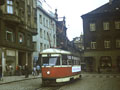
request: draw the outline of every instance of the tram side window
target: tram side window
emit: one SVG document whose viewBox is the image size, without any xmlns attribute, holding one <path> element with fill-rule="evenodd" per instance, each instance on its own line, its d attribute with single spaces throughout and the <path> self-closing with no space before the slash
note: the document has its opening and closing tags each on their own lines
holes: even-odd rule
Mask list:
<svg viewBox="0 0 120 90">
<path fill-rule="evenodd" d="M 46 65 L 44 66 L 49 65 L 49 58 L 48 57 L 44 57 L 43 60 L 43 65 Z"/>
<path fill-rule="evenodd" d="M 62 65 L 67 65 L 67 55 L 62 55 Z"/>
<path fill-rule="evenodd" d="M 55 58 L 50 58 L 49 61 L 49 65 L 60 65 L 60 60 L 61 59 L 57 58 L 53 57 Z"/>
<path fill-rule="evenodd" d="M 43 57 L 43 65 L 45 66 L 49 65 L 52 66 L 56 65 L 60 65 L 60 57 Z"/>
<path fill-rule="evenodd" d="M 68 65 L 72 65 L 72 56 L 68 55 L 67 58 L 67 63 Z"/>
<path fill-rule="evenodd" d="M 68 65 L 72 65 L 72 61 L 70 60 L 67 61 Z"/>
</svg>

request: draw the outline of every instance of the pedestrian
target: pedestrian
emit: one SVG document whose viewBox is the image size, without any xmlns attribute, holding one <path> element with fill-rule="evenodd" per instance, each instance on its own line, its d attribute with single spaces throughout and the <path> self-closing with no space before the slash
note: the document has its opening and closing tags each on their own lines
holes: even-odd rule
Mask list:
<svg viewBox="0 0 120 90">
<path fill-rule="evenodd" d="M 16 75 L 19 75 L 19 65 L 17 65 L 16 68 Z"/>
<path fill-rule="evenodd" d="M 0 82 L 2 79 L 2 65 L 0 65 Z"/>
<path fill-rule="evenodd" d="M 12 76 L 13 74 L 13 67 L 10 63 L 9 68 L 9 75 Z"/>
<path fill-rule="evenodd" d="M 6 75 L 9 75 L 9 67 L 6 63 L 5 69 L 6 67 Z"/>
<path fill-rule="evenodd" d="M 29 76 L 29 69 L 27 63 L 25 66 L 25 78 L 28 78 Z"/>
<path fill-rule="evenodd" d="M 36 67 L 33 67 L 32 75 L 35 76 L 36 74 Z"/>
<path fill-rule="evenodd" d="M 40 71 L 40 66 L 38 64 L 36 67 L 37 75 L 39 75 Z"/>
<path fill-rule="evenodd" d="M 23 66 L 19 65 L 19 75 L 23 74 L 22 73 L 22 67 Z"/>
</svg>

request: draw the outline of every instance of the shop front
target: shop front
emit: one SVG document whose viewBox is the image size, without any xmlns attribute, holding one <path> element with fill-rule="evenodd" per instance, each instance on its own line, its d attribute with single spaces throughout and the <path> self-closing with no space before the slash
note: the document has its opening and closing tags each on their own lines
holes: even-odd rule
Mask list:
<svg viewBox="0 0 120 90">
<path fill-rule="evenodd" d="M 100 61 L 100 71 L 103 72 L 111 72 L 112 70 L 112 60 L 110 56 L 101 56 Z"/>
</svg>

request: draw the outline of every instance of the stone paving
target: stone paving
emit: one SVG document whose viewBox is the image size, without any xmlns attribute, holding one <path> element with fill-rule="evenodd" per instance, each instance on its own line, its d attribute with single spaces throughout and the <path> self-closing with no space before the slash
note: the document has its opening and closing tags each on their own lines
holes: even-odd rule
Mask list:
<svg viewBox="0 0 120 90">
<path fill-rule="evenodd" d="M 1 79 L 4 79 L 0 81 L 0 86 L 2 84 L 14 82 L 25 80 L 37 78 L 40 78 L 41 77 L 41 73 L 39 76 L 28 75 L 30 76 L 28 78 L 24 78 L 26 77 L 22 75 L 20 76 L 5 76 Z"/>
<path fill-rule="evenodd" d="M 83 77 L 92 78 L 92 77 L 97 78 L 120 78 L 120 74 L 82 74 Z"/>
<path fill-rule="evenodd" d="M 1 81 L 0 82 L 0 90 L 120 90 L 120 74 L 82 74 L 82 78 L 81 79 L 74 82 L 69 83 L 71 84 L 67 84 L 64 86 L 58 87 L 60 86 L 54 87 L 41 87 L 42 82 L 41 75 L 37 76 L 34 76 L 30 75 L 29 78 L 25 78 L 25 76 L 14 76 L 6 77 L 2 78 L 5 80 Z M 14 82 L 15 83 L 10 83 L 10 82 Z M 5 83 L 9 83 L 10 84 L 5 84 Z M 35 78 L 37 79 L 34 79 Z M 26 80 L 27 79 L 29 80 Z"/>
<path fill-rule="evenodd" d="M 120 90 L 120 74 L 82 74 L 82 78 L 79 80 L 75 82 L 64 86 L 59 89 L 60 90 Z"/>
</svg>

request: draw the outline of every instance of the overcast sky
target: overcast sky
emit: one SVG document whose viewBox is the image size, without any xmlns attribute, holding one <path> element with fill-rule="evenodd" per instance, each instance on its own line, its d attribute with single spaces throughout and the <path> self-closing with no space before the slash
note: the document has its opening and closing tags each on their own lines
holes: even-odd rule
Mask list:
<svg viewBox="0 0 120 90">
<path fill-rule="evenodd" d="M 54 12 L 55 9 L 58 9 L 58 17 L 60 17 L 65 16 L 66 18 L 66 25 L 68 29 L 67 30 L 67 35 L 69 39 L 70 40 L 71 40 L 75 37 L 81 36 L 80 35 L 83 31 L 83 27 L 82 22 L 81 15 L 85 14 L 101 6 L 102 5 L 106 4 L 106 3 L 110 1 L 108 0 L 45 0 L 47 4 L 49 4 L 51 6 L 51 10 Z"/>
</svg>

